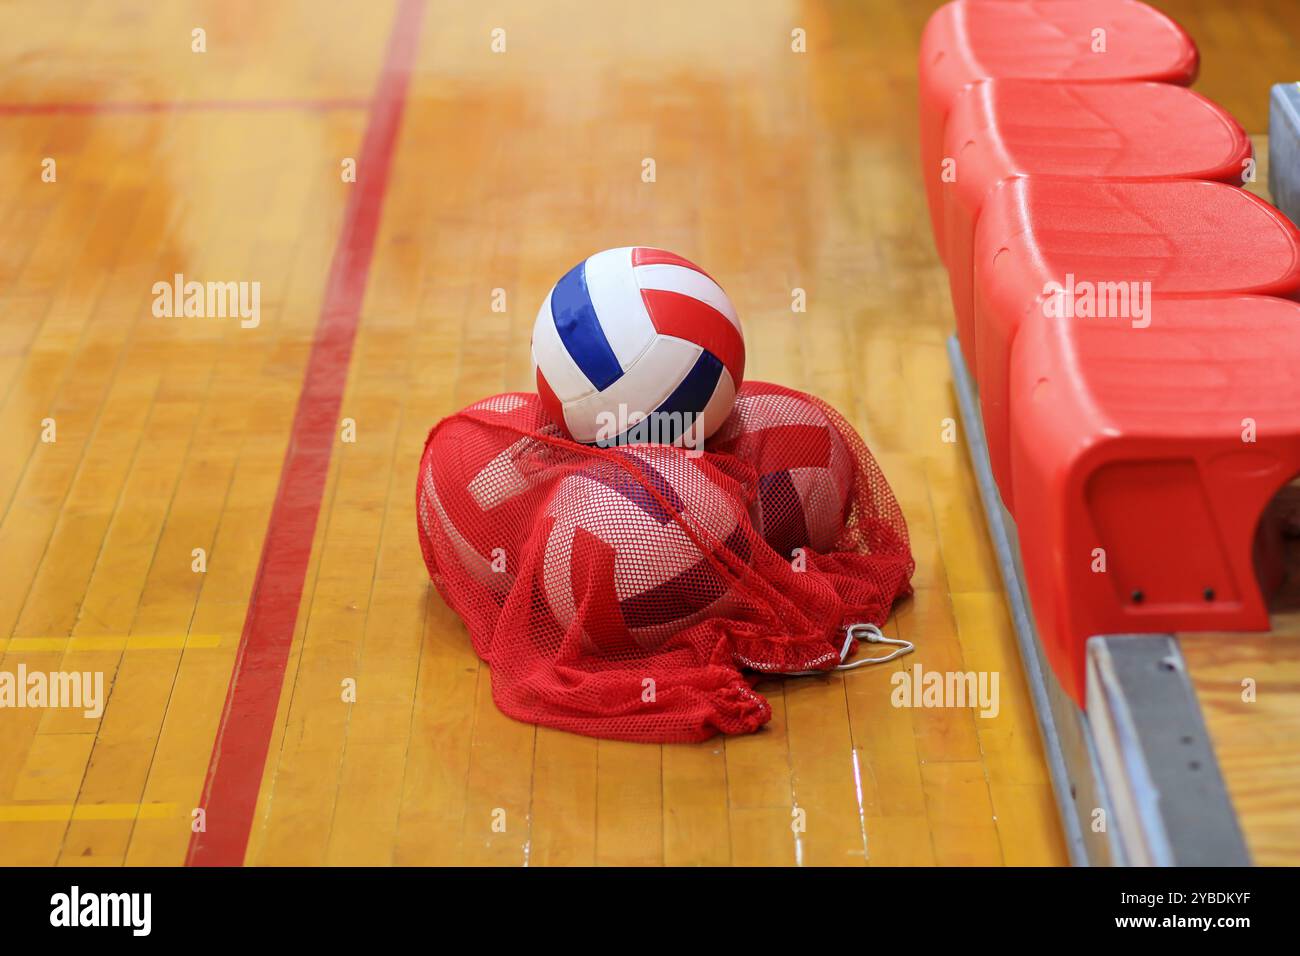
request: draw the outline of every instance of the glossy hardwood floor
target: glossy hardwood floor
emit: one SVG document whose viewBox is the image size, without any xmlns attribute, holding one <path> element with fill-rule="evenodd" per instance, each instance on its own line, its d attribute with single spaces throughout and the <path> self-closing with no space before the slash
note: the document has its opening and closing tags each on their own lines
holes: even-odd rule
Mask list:
<svg viewBox="0 0 1300 956">
<path fill-rule="evenodd" d="M 318 369 L 313 337 L 338 315 L 339 274 L 357 276 L 355 189 L 376 191 L 380 216 L 339 405 L 357 440 L 333 442 L 282 682 L 266 699 L 268 748 L 242 860 L 250 864 L 878 864 L 1062 864 L 1066 859 L 1042 752 L 963 445 L 942 440 L 955 411 L 943 343 L 951 325 L 946 282 L 930 243 L 917 165 L 914 54 L 926 3 L 423 3 L 402 103 L 390 99 L 395 25 L 408 3 L 32 2 L 0 37 L 0 201 L 8 227 L 0 241 L 0 669 L 102 671 L 110 693 L 102 718 L 68 710 L 0 709 L 0 864 L 180 864 L 187 859 L 234 670 L 290 444 L 300 434 L 299 399 Z M 814 391 L 849 415 L 878 457 L 907 515 L 917 560 L 916 591 L 886 628 L 918 643 L 898 667 L 1000 672 L 1001 712 L 890 707 L 890 665 L 823 678 L 762 682 L 775 718 L 754 736 L 664 747 L 598 741 L 517 723 L 500 714 L 462 626 L 429 585 L 416 542 L 413 485 L 422 438 L 438 418 L 492 392 L 529 387 L 528 337 L 538 302 L 561 272 L 595 249 L 635 243 L 666 246 L 699 261 L 723 282 L 744 320 L 750 375 Z M 1250 32 L 1270 27 L 1264 7 L 1173 4 L 1203 48 L 1205 90 L 1257 131 L 1265 125 L 1265 88 L 1295 48 Z M 199 280 L 260 282 L 261 320 L 154 317 L 152 285 L 177 273 Z M 372 143 L 384 103 L 398 111 L 391 157 Z M 347 158 L 362 160 L 357 184 L 339 175 Z M 806 290 L 807 313 L 791 312 L 793 289 Z M 793 29 L 806 30 L 807 53 L 791 51 Z M 194 28 L 205 29 L 206 53 L 192 52 Z"/>
</svg>

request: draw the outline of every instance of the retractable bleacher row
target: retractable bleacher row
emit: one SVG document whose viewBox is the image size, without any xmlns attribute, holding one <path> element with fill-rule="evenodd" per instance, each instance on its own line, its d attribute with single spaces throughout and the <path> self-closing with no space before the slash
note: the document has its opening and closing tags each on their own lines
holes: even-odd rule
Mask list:
<svg viewBox="0 0 1300 956">
<path fill-rule="evenodd" d="M 1240 124 L 1216 104 L 1187 88 L 1196 76 L 1199 58 L 1191 37 L 1168 17 L 1138 0 L 957 0 L 937 10 L 925 29 L 920 54 L 921 151 L 934 240 L 948 271 L 958 336 L 949 349 L 972 452 L 1016 615 L 1073 857 L 1078 863 L 1242 863 L 1249 859 L 1171 632 L 1268 629 L 1265 589 L 1280 582 L 1280 545 L 1262 514 L 1279 489 L 1300 474 L 1300 266 L 1300 233 L 1285 216 L 1241 187 L 1254 170 L 1251 144 Z M 1097 833 L 1097 809 L 1113 823 Z"/>
</svg>

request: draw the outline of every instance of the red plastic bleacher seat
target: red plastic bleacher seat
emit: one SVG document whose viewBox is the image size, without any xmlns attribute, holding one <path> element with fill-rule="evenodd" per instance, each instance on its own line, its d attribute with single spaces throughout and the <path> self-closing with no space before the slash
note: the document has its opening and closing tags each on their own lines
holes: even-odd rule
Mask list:
<svg viewBox="0 0 1300 956">
<path fill-rule="evenodd" d="M 943 155 L 956 158 L 956 179 L 943 184 L 941 195 L 948 271 L 959 338 L 970 369 L 976 368 L 976 345 L 973 325 L 972 256 L 975 227 L 985 197 L 999 181 L 1013 176 L 1048 175 L 1077 178 L 1120 178 L 1138 180 L 1205 179 L 1240 185 L 1253 154 L 1249 137 L 1233 117 L 1216 104 L 1187 88 L 1152 82 L 1085 84 L 989 79 L 969 87 L 956 98 L 947 123 Z"/>
<path fill-rule="evenodd" d="M 1197 50 L 1187 33 L 1170 18 L 1138 0 L 1051 0 L 1047 2 L 992 0 L 957 0 L 936 10 L 923 31 L 919 60 L 921 151 L 922 170 L 936 243 L 941 255 L 946 254 L 939 203 L 945 125 L 951 106 L 964 87 L 979 80 L 999 77 L 1076 82 L 1109 82 L 1139 79 L 1189 85 L 1197 74 Z"/>
<path fill-rule="evenodd" d="M 1108 312 L 1123 312 L 1131 323 L 1146 321 L 1137 313 L 1147 281 L 1154 296 L 1252 293 L 1292 297 L 1300 295 L 1300 231 L 1276 209 L 1242 189 L 1214 181 L 1135 182 L 1027 177 L 1004 180 L 986 198 L 976 231 L 974 262 L 974 308 L 976 376 L 992 468 L 1006 506 L 1019 519 L 1010 465 L 1009 406 L 1022 399 L 1011 389 L 1008 374 L 1015 337 L 1027 323 L 1055 321 L 1086 323 L 1088 318 L 1050 319 L 1053 310 L 1060 314 L 1063 296 L 1050 303 L 1049 283 L 1076 289 L 1075 316 L 1084 310 L 1088 289 L 1099 292 Z M 1150 320 L 1153 325 L 1167 321 L 1157 309 Z"/>
<path fill-rule="evenodd" d="M 1300 303 L 1260 295 L 1158 300 L 1152 326 L 1138 330 L 1122 319 L 1029 323 L 1017 338 L 1013 358 L 1012 454 L 1021 558 L 1038 631 L 1055 673 L 1076 702 L 1084 704 L 1085 640 L 1097 634 L 1268 629 L 1269 619 L 1259 580 L 1266 504 L 1300 469 Z"/>
</svg>

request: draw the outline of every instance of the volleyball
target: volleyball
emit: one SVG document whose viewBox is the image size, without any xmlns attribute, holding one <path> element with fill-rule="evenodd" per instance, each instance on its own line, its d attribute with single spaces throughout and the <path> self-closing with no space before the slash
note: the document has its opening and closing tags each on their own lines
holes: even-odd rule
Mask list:
<svg viewBox="0 0 1300 956">
<path fill-rule="evenodd" d="M 737 456 L 753 466 L 758 473 L 758 491 L 751 505 L 751 519 L 757 532 L 777 552 L 789 558 L 796 548 L 808 548 L 821 553 L 833 550 L 836 537 L 844 527 L 856 470 L 852 456 L 839 432 L 817 404 L 785 389 L 759 384 L 750 386 L 736 402 L 734 412 L 710 443 L 710 450 Z"/>
<path fill-rule="evenodd" d="M 551 289 L 540 308 L 533 330 L 532 353 L 538 392 L 549 415 L 578 442 L 608 445 L 647 443 L 694 445 L 711 435 L 727 417 L 743 379 L 745 352 L 742 329 L 734 307 L 720 285 L 697 265 L 674 253 L 650 247 L 624 247 L 599 252 L 570 269 Z"/>
<path fill-rule="evenodd" d="M 514 583 L 518 552 L 519 498 L 536 487 L 551 447 L 541 437 L 559 430 L 553 425 L 543 425 L 536 436 L 525 435 L 493 454 L 493 446 L 481 437 L 482 422 L 510 421 L 528 417 L 529 406 L 536 407 L 536 396 L 508 392 L 472 405 L 464 410 L 477 416 L 477 421 L 453 420 L 427 444 L 421 467 L 416 506 L 423 540 L 445 543 L 433 556 L 443 573 L 458 570 L 489 592 L 500 604 Z"/>
<path fill-rule="evenodd" d="M 619 461 L 599 461 L 559 482 L 545 510 L 543 520 L 548 522 L 542 578 L 546 602 L 556 621 L 566 630 L 581 620 L 583 646 L 608 655 L 624 651 L 653 650 L 673 633 L 715 608 L 731 585 L 679 523 L 689 526 L 704 547 L 718 554 L 727 551 L 744 561 L 748 556 L 744 510 L 703 472 L 698 460 L 672 449 L 651 445 L 637 445 L 618 450 Z"/>
</svg>

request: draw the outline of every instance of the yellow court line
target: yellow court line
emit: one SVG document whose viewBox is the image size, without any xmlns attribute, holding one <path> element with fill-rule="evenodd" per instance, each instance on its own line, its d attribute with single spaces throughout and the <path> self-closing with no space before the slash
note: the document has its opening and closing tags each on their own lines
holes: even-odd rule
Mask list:
<svg viewBox="0 0 1300 956">
<path fill-rule="evenodd" d="M 119 803 L 115 804 L 62 804 L 0 805 L 0 822 L 65 822 L 69 820 L 110 820 L 167 819 L 176 816 L 177 805 L 173 803 L 157 803 L 145 804 Z"/>
<path fill-rule="evenodd" d="M 208 649 L 220 646 L 222 636 L 213 634 L 193 635 L 86 636 L 66 637 L 23 637 L 0 640 L 0 653 L 24 653 L 56 651 L 99 651 L 173 649 Z"/>
</svg>

